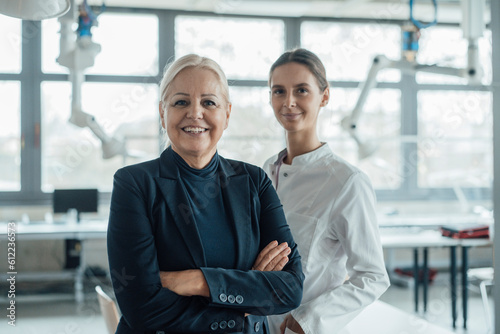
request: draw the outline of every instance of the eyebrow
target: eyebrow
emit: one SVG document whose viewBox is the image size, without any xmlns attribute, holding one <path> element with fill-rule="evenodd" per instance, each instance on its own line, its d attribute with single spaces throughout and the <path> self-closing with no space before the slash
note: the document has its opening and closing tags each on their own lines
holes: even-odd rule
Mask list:
<svg viewBox="0 0 500 334">
<path fill-rule="evenodd" d="M 312 86 L 307 83 L 300 83 L 294 86 L 295 87 L 302 87 L 307 86 L 305 87 L 310 87 Z M 281 88 L 284 86 L 282 85 L 274 85 L 270 88 L 272 89 L 277 88 Z"/>
<path fill-rule="evenodd" d="M 206 94 L 201 94 L 202 97 L 206 97 L 208 96 L 213 97 L 217 97 L 217 95 L 216 94 L 208 93 L 204 93 Z M 179 92 L 172 95 L 173 96 L 179 95 L 184 96 L 191 96 L 187 93 Z"/>
</svg>

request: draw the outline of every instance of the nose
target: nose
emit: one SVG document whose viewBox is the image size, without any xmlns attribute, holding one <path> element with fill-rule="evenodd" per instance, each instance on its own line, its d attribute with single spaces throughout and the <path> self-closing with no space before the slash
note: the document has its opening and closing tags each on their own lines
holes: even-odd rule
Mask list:
<svg viewBox="0 0 500 334">
<path fill-rule="evenodd" d="M 288 108 L 292 108 L 296 107 L 296 103 L 295 98 L 293 94 L 289 93 L 286 97 L 284 101 L 284 106 Z"/>
<path fill-rule="evenodd" d="M 186 117 L 190 119 L 202 119 L 204 111 L 202 107 L 199 103 L 195 103 L 197 104 L 192 104 L 191 108 L 188 109 Z"/>
</svg>

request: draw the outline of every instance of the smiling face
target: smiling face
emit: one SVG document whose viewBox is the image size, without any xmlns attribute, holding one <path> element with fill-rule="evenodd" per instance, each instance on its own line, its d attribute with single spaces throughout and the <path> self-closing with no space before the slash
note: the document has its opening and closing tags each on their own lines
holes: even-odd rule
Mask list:
<svg viewBox="0 0 500 334">
<path fill-rule="evenodd" d="M 212 70 L 194 67 L 188 67 L 179 72 L 168 88 L 164 101 L 160 105 L 160 114 L 162 125 L 166 130 L 173 150 L 177 153 L 191 166 L 195 168 L 203 168 L 208 164 L 215 153 L 217 144 L 228 124 L 231 109 L 231 105 L 224 96 L 221 83 L 217 75 Z"/>
<path fill-rule="evenodd" d="M 329 89 L 327 88 L 323 91 L 320 90 L 317 80 L 310 70 L 304 65 L 295 62 L 291 62 L 280 66 L 276 67 L 272 73 L 270 80 L 271 91 L 270 96 L 270 101 L 276 117 L 280 124 L 284 127 L 288 134 L 296 132 L 308 132 L 315 135 L 316 129 L 316 125 L 319 109 L 328 103 L 329 95 Z"/>
</svg>

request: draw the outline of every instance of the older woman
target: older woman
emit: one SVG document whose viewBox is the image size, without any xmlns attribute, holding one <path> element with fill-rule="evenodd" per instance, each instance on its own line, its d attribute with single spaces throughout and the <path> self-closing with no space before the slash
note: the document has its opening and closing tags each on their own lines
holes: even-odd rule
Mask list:
<svg viewBox="0 0 500 334">
<path fill-rule="evenodd" d="M 260 168 L 242 162 L 225 159 L 217 154 L 217 144 L 228 124 L 231 109 L 226 78 L 219 66 L 212 60 L 194 55 L 187 55 L 174 62 L 167 70 L 162 80 L 160 110 L 161 123 L 171 143 L 158 159 L 120 169 L 115 173 L 108 232 L 108 255 L 115 294 L 122 314 L 117 333 L 221 333 L 267 333 L 266 315 L 287 312 L 301 304 L 303 278 L 300 257 L 284 217 L 282 207 L 270 180 Z"/>
</svg>

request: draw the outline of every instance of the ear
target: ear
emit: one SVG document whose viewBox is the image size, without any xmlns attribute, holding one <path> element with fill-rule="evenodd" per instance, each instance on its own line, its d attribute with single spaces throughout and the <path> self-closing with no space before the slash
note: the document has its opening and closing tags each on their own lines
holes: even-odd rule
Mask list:
<svg viewBox="0 0 500 334">
<path fill-rule="evenodd" d="M 224 130 L 227 129 L 227 128 L 229 124 L 229 120 L 232 108 L 232 104 L 230 103 L 228 103 L 228 105 L 226 113 L 226 121 L 225 125 Z"/>
<path fill-rule="evenodd" d="M 161 102 L 159 102 L 159 111 L 161 123 L 162 127 L 166 130 L 165 117 L 165 112 L 163 108 L 163 103 Z"/>
<path fill-rule="evenodd" d="M 325 89 L 323 93 L 322 100 L 320 106 L 323 107 L 327 105 L 329 101 L 330 95 L 330 91 L 329 87 L 325 88 Z"/>
</svg>

